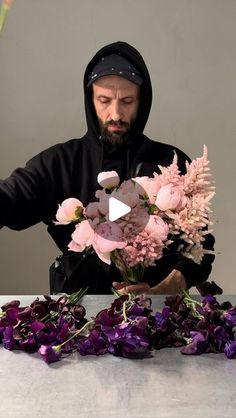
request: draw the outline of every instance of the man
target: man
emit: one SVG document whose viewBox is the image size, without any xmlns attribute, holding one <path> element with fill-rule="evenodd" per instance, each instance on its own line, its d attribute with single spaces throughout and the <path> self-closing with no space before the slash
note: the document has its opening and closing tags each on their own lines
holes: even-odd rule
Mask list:
<svg viewBox="0 0 236 418">
<path fill-rule="evenodd" d="M 51 268 L 51 292 L 65 291 L 69 293 L 89 285 L 88 293 L 110 293 L 112 285 L 124 293 L 128 291 L 156 293 L 175 293 L 184 288 L 188 288 L 206 280 L 210 273 L 214 256 L 205 254 L 201 265 L 196 265 L 193 261 L 182 256 L 176 250 L 178 243 L 166 250 L 163 257 L 157 261 L 156 266 L 147 268 L 144 277 L 144 283 L 124 288 L 119 271 L 113 264 L 109 266 L 98 259 L 97 254 L 73 253 L 67 251 L 74 225 L 56 226 L 53 221 L 59 204 L 68 197 L 78 198 L 85 206 L 90 202 L 95 200 L 95 192 L 99 187 L 97 183 L 98 172 L 116 170 L 122 180 L 137 176 L 152 175 L 154 171 L 158 171 L 158 165 L 167 166 L 173 161 L 174 150 L 178 156 L 178 162 L 181 172 L 185 173 L 185 162 L 190 159 L 181 151 L 169 145 L 150 140 L 143 133 L 150 111 L 152 99 L 152 91 L 149 73 L 142 57 L 136 49 L 124 42 L 116 42 L 102 48 L 92 59 L 86 69 L 84 77 L 85 106 L 88 130 L 82 138 L 55 145 L 31 159 L 25 167 L 15 170 L 9 178 L 0 183 L 0 225 L 17 230 L 23 229 L 42 221 L 48 226 L 48 231 L 62 253 Z M 208 233 L 205 243 L 205 248 L 212 249 L 215 239 Z"/>
</svg>

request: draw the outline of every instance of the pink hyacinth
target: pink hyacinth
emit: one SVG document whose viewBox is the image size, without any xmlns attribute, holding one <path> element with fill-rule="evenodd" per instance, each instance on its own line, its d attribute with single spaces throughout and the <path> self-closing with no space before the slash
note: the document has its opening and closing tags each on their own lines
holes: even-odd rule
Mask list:
<svg viewBox="0 0 236 418">
<path fill-rule="evenodd" d="M 125 248 L 120 251 L 121 256 L 127 266 L 132 267 L 136 266 L 138 263 L 142 263 L 146 267 L 154 265 L 155 260 L 159 259 L 162 255 L 163 248 L 163 244 L 161 240 L 157 241 L 151 238 L 147 232 L 142 231 L 130 242 L 129 242 Z"/>
</svg>

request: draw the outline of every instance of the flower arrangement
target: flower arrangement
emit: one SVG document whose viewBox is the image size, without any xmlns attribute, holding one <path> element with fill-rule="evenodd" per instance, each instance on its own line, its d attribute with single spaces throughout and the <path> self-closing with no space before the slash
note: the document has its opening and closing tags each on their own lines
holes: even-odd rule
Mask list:
<svg viewBox="0 0 236 418">
<path fill-rule="evenodd" d="M 125 283 L 136 282 L 141 280 L 146 267 L 154 265 L 156 260 L 162 257 L 164 248 L 168 248 L 174 240 L 179 239 L 178 250 L 186 257 L 193 259 L 196 263 L 200 263 L 205 253 L 212 253 L 212 251 L 204 249 L 205 235 L 210 232 L 209 225 L 213 224 L 209 217 L 211 200 L 215 193 L 207 155 L 207 147 L 204 145 L 203 156 L 194 160 L 190 163 L 186 162 L 186 175 L 181 175 L 178 167 L 177 154 L 173 158 L 173 162 L 167 167 L 159 166 L 160 174 L 154 173 L 152 177 L 137 177 L 121 182 L 118 175 L 115 171 L 98 173 L 98 182 L 101 187 L 95 194 L 97 201 L 91 202 L 85 208 L 80 200 L 73 198 L 68 198 L 59 205 L 56 215 L 56 224 L 63 225 L 74 222 L 75 227 L 68 249 L 76 252 L 95 251 L 101 260 L 109 264 L 113 261 L 120 271 Z M 128 214 L 114 221 L 109 220 L 109 201 L 112 197 L 129 206 L 131 210 Z"/>
<path fill-rule="evenodd" d="M 154 351 L 166 347 L 180 348 L 181 353 L 188 355 L 208 353 L 224 353 L 230 359 L 236 358 L 236 339 L 235 335 L 236 317 L 236 307 L 229 302 L 218 303 L 215 295 L 223 292 L 214 282 L 207 282 L 199 286 L 202 297 L 201 301 L 192 298 L 188 292 L 184 291 L 180 294 L 165 297 L 163 310 L 153 313 L 151 306 L 152 300 L 143 294 L 137 297 L 126 295 L 115 298 L 111 306 L 102 310 L 91 319 L 87 320 L 85 308 L 79 303 L 83 292 L 78 292 L 72 295 L 62 295 L 55 299 L 45 295 L 44 300 L 37 299 L 33 301 L 30 306 L 20 306 L 20 301 L 14 300 L 2 305 L 0 313 L 0 341 L 7 350 L 20 350 L 30 353 L 38 352 L 41 358 L 48 364 L 62 359 L 74 351 L 83 356 L 109 354 L 129 358 L 144 356 L 149 358 Z"/>
</svg>

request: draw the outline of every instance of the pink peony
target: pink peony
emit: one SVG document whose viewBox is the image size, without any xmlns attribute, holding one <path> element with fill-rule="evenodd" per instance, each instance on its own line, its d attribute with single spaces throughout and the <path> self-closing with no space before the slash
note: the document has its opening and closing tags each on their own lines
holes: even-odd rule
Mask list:
<svg viewBox="0 0 236 418">
<path fill-rule="evenodd" d="M 109 211 L 109 199 L 111 195 L 106 193 L 107 192 L 103 189 L 104 190 L 97 190 L 95 196 L 99 199 L 98 206 L 98 210 L 102 215 L 106 215 Z"/>
<path fill-rule="evenodd" d="M 94 231 L 92 222 L 88 220 L 85 220 L 80 223 L 76 225 L 75 230 L 72 234 L 72 241 L 69 245 L 69 248 L 74 251 L 80 252 L 84 251 L 85 248 L 90 246 L 93 244 L 94 236 Z"/>
<path fill-rule="evenodd" d="M 156 215 L 150 215 L 147 223 L 144 229 L 148 234 L 149 236 L 157 241 L 162 241 L 162 242 L 166 240 L 169 232 L 169 228 L 168 223 L 164 222 L 162 218 Z"/>
<path fill-rule="evenodd" d="M 122 230 L 120 226 L 114 222 L 109 222 L 109 221 L 100 224 L 96 226 L 95 230 L 95 234 L 93 243 L 93 247 L 96 252 L 101 259 L 101 253 L 105 255 L 106 253 L 110 253 L 116 249 L 124 248 L 126 244 L 123 240 L 123 235 Z"/>
<path fill-rule="evenodd" d="M 85 215 L 90 218 L 93 219 L 99 216 L 98 205 L 99 207 L 99 202 L 93 202 L 89 203 L 85 210 Z"/>
<path fill-rule="evenodd" d="M 110 189 L 119 185 L 120 180 L 119 176 L 116 171 L 108 171 L 106 172 L 102 172 L 98 174 L 97 179 L 99 185 L 106 189 Z"/>
<path fill-rule="evenodd" d="M 161 186 L 160 181 L 158 176 L 155 176 L 155 178 L 150 178 L 146 176 L 142 176 L 144 177 L 137 177 L 133 179 L 136 184 L 136 188 L 139 194 L 143 196 L 145 192 L 151 204 L 154 204 L 156 199 L 157 194 Z"/>
<path fill-rule="evenodd" d="M 173 187 L 171 184 L 167 184 L 169 185 L 162 186 L 159 191 L 158 190 L 157 197 L 155 203 L 158 208 L 162 211 L 171 210 L 176 209 L 176 208 L 180 203 L 182 198 L 182 194 L 180 189 L 177 187 Z"/>
<path fill-rule="evenodd" d="M 113 197 L 132 208 L 136 206 L 138 204 L 139 200 L 139 196 L 136 190 L 133 187 L 133 190 L 129 192 L 121 189 L 113 191 L 109 197 Z"/>
<path fill-rule="evenodd" d="M 58 209 L 56 214 L 56 218 L 58 222 L 55 222 L 55 224 L 59 224 L 64 225 L 68 224 L 71 222 L 78 220 L 84 209 L 81 201 L 77 199 L 73 198 L 68 198 L 63 201 L 61 205 L 58 206 Z"/>
</svg>

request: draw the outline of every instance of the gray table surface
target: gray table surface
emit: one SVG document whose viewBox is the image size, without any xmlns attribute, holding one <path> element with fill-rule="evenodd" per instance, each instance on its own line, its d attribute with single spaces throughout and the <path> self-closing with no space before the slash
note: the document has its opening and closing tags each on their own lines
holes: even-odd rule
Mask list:
<svg viewBox="0 0 236 418">
<path fill-rule="evenodd" d="M 152 358 L 137 360 L 133 360 L 115 357 L 109 354 L 102 356 L 89 356 L 83 357 L 75 353 L 58 363 L 54 363 L 49 366 L 41 360 L 37 354 L 31 354 L 15 351 L 9 351 L 0 346 L 0 417 L 44 417 L 75 417 L 94 418 L 107 417 L 116 418 L 124 416 L 128 418 L 181 417 L 200 418 L 205 417 L 224 418 L 236 418 L 236 360 L 229 360 L 222 354 L 206 354 L 199 356 L 185 356 L 180 354 L 179 349 L 169 348 L 155 351 Z M 113 299 L 112 296 L 88 295 L 83 298 L 82 304 L 86 307 L 88 318 L 103 308 L 108 307 Z M 35 296 L 9 296 L 0 296 L 0 306 L 11 299 L 19 299 L 23 305 L 27 305 L 33 301 Z M 154 296 L 153 305 L 154 309 L 163 307 L 163 297 Z M 223 296 L 220 300 L 229 300 L 236 305 L 236 296 Z"/>
</svg>

